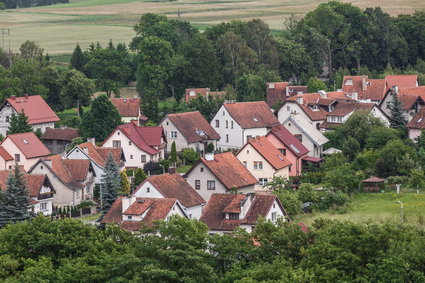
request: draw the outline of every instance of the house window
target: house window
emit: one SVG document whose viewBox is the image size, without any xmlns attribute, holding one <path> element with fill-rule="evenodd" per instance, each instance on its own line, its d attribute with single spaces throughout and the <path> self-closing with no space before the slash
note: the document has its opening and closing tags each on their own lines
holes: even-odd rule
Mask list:
<svg viewBox="0 0 425 283">
<path fill-rule="evenodd" d="M 133 159 L 133 155 L 130 155 L 130 159 Z"/>
<path fill-rule="evenodd" d="M 244 167 L 247 167 L 247 161 L 244 161 L 242 162 Z"/>
<path fill-rule="evenodd" d="M 121 141 L 119 140 L 113 140 L 113 147 L 118 148 L 116 147 L 121 147 Z"/>
<path fill-rule="evenodd" d="M 277 217 L 277 213 L 275 212 L 274 211 L 271 215 L 271 219 L 272 221 L 276 221 Z"/>
<path fill-rule="evenodd" d="M 302 144 L 302 135 L 300 134 L 294 134 L 295 139 L 296 137 Z"/>
<path fill-rule="evenodd" d="M 215 121 L 216 126 L 215 124 L 216 128 L 219 128 L 220 121 L 219 120 L 215 120 Z"/>
<path fill-rule="evenodd" d="M 76 197 L 79 198 L 80 192 L 80 190 L 76 190 L 75 193 Z"/>
<path fill-rule="evenodd" d="M 200 172 L 204 172 L 204 168 L 202 167 L 200 167 Z"/>
<path fill-rule="evenodd" d="M 225 116 L 225 111 L 223 111 L 222 114 L 222 116 Z"/>
<path fill-rule="evenodd" d="M 282 155 L 286 156 L 286 149 L 284 148 L 279 148 L 279 152 L 280 151 Z"/>
<path fill-rule="evenodd" d="M 195 188 L 196 190 L 200 190 L 200 189 L 201 183 L 200 185 L 200 180 L 195 180 Z"/>
<path fill-rule="evenodd" d="M 290 111 L 290 106 L 287 106 L 286 108 L 289 113 Z"/>
<path fill-rule="evenodd" d="M 233 129 L 233 121 L 231 121 L 231 129 Z"/>
<path fill-rule="evenodd" d="M 263 168 L 263 162 L 261 161 L 254 161 L 254 170 L 262 170 Z"/>
<path fill-rule="evenodd" d="M 237 213 L 229 213 L 229 220 L 239 220 L 239 214 Z"/>
<path fill-rule="evenodd" d="M 320 123 L 317 123 L 316 125 L 316 129 L 319 130 L 320 128 Z"/>
<path fill-rule="evenodd" d="M 169 124 L 169 122 L 166 122 L 167 127 Z"/>
<path fill-rule="evenodd" d="M 171 131 L 170 134 L 170 138 L 177 138 L 177 131 Z"/>
<path fill-rule="evenodd" d="M 146 192 L 149 193 L 150 193 L 150 187 L 147 187 Z"/>
<path fill-rule="evenodd" d="M 129 215 L 128 218 L 128 220 L 132 220 L 132 216 Z"/>
<path fill-rule="evenodd" d="M 9 122 L 10 120 L 9 116 L 6 116 L 6 122 Z"/>
<path fill-rule="evenodd" d="M 141 155 L 141 163 L 146 163 L 146 155 Z"/>
<path fill-rule="evenodd" d="M 128 143 L 131 147 L 132 143 L 130 140 Z"/>
<path fill-rule="evenodd" d="M 88 185 L 86 185 L 86 193 L 89 194 L 90 194 L 90 186 Z"/>
<path fill-rule="evenodd" d="M 207 183 L 207 189 L 210 190 L 215 190 L 215 181 L 213 180 L 208 180 Z"/>
<path fill-rule="evenodd" d="M 120 135 L 120 132 L 117 132 L 117 135 Z"/>
<path fill-rule="evenodd" d="M 12 169 L 12 166 L 9 166 L 9 169 Z"/>
<path fill-rule="evenodd" d="M 39 167 L 42 169 L 44 169 L 44 167 L 42 166 Z"/>
<path fill-rule="evenodd" d="M 259 178 L 259 185 L 263 186 L 267 185 L 268 181 L 268 179 L 266 178 Z"/>
<path fill-rule="evenodd" d="M 274 202 L 273 207 L 274 209 L 276 205 L 276 204 Z"/>
<path fill-rule="evenodd" d="M 226 128 L 228 128 L 228 120 L 226 120 Z"/>
<path fill-rule="evenodd" d="M 228 144 L 229 140 L 229 136 L 230 135 L 226 134 L 226 141 Z"/>
<path fill-rule="evenodd" d="M 20 162 L 20 154 L 15 154 L 15 160 L 16 162 Z"/>
<path fill-rule="evenodd" d="M 40 210 L 42 211 L 46 211 L 47 209 L 47 204 L 48 203 L 44 202 L 40 204 Z"/>
</svg>

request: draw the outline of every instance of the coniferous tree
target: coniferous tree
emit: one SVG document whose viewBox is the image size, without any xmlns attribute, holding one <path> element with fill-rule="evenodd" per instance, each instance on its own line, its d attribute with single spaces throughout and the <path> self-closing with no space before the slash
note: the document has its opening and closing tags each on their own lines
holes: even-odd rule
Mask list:
<svg viewBox="0 0 425 283">
<path fill-rule="evenodd" d="M 86 59 L 85 56 L 80 47 L 79 44 L 77 44 L 74 50 L 71 58 L 70 61 L 71 66 L 75 68 L 77 70 L 82 72 L 86 63 Z"/>
<path fill-rule="evenodd" d="M 32 127 L 29 125 L 27 119 L 29 118 L 22 112 L 17 114 L 16 116 L 13 112 L 10 120 L 10 124 L 8 129 L 7 134 L 13 134 L 31 132 L 33 131 Z"/>
<path fill-rule="evenodd" d="M 147 176 L 143 169 L 142 168 L 138 168 L 135 172 L 134 174 L 133 185 L 133 190 L 143 182 L 147 177 Z"/>
<path fill-rule="evenodd" d="M 171 151 L 170 158 L 171 164 L 172 162 L 175 166 L 175 164 L 177 161 L 177 157 L 176 144 L 174 140 L 171 146 Z"/>
<path fill-rule="evenodd" d="M 102 200 L 101 208 L 102 214 L 105 215 L 114 202 L 118 195 L 118 193 L 121 188 L 121 179 L 118 167 L 114 161 L 111 152 L 108 156 L 107 161 L 105 165 L 103 179 L 102 177 L 101 192 L 101 202 Z"/>
<path fill-rule="evenodd" d="M 6 183 L 6 191 L 2 195 L 0 199 L 0 227 L 2 227 L 9 223 L 14 223 L 23 221 L 30 218 L 31 214 L 29 210 L 30 203 L 30 199 L 29 192 L 26 185 L 25 181 L 17 163 L 15 163 L 15 167 L 13 172 L 9 176 Z"/>
<path fill-rule="evenodd" d="M 403 113 L 403 108 L 401 103 L 399 99 L 398 98 L 397 94 L 394 94 L 391 102 L 387 103 L 389 104 L 390 114 L 390 126 L 393 128 L 401 130 L 405 130 L 405 127 L 407 122 L 406 118 Z"/>
<path fill-rule="evenodd" d="M 130 182 L 129 184 L 127 173 L 125 169 L 124 170 L 120 172 L 121 184 L 121 193 L 124 195 L 128 196 L 130 193 Z"/>
</svg>

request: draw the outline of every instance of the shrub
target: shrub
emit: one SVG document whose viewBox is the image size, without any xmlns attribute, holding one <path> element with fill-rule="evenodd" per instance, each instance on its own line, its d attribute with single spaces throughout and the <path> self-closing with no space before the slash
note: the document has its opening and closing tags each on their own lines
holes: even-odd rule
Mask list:
<svg viewBox="0 0 425 283">
<path fill-rule="evenodd" d="M 300 186 L 298 192 L 298 198 L 302 203 L 311 202 L 315 203 L 318 202 L 319 198 L 319 197 L 316 191 L 313 190 L 313 186 L 311 184 L 305 183 Z"/>
<path fill-rule="evenodd" d="M 321 200 L 318 206 L 320 210 L 327 210 L 331 208 L 332 207 L 337 207 L 342 206 L 348 203 L 349 199 L 348 195 L 339 191 L 337 192 L 328 192 L 325 197 Z"/>
<path fill-rule="evenodd" d="M 196 152 L 191 148 L 184 148 L 183 150 L 182 148 L 181 154 L 182 158 L 186 164 L 192 164 L 197 161 L 200 157 L 198 153 Z"/>
<path fill-rule="evenodd" d="M 278 197 L 286 211 L 290 217 L 301 213 L 301 207 L 302 203 L 299 199 L 298 196 L 298 192 L 290 191 L 286 190 L 282 190 L 275 193 Z"/>
<path fill-rule="evenodd" d="M 148 172 L 152 175 L 158 174 L 162 173 L 162 166 L 161 168 L 160 163 L 152 161 L 148 161 L 144 166 L 144 170 Z"/>
</svg>

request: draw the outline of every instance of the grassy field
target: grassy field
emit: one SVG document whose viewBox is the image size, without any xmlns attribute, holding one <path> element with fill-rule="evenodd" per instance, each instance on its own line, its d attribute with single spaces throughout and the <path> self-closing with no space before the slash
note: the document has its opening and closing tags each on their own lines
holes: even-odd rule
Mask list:
<svg viewBox="0 0 425 283">
<path fill-rule="evenodd" d="M 115 42 L 122 42 L 129 43 L 134 34 L 132 28 L 142 14 L 147 13 L 158 13 L 176 19 L 179 13 L 181 19 L 189 21 L 201 30 L 211 25 L 234 19 L 248 20 L 254 18 L 260 18 L 267 22 L 275 31 L 282 30 L 284 19 L 289 15 L 293 14 L 302 15 L 311 10 L 326 0 L 264 0 L 260 1 L 248 0 L 180 0 L 176 1 L 158 0 L 153 1 L 143 0 L 71 0 L 71 3 L 40 7 L 0 11 L 0 28 L 10 28 L 10 37 L 5 37 L 5 49 L 9 48 L 9 38 L 12 51 L 16 52 L 20 44 L 26 40 L 35 41 L 51 55 L 70 54 L 78 42 L 83 49 L 88 48 L 91 42 L 100 42 L 103 46 L 111 39 Z M 393 15 L 401 13 L 410 13 L 416 10 L 425 8 L 425 1 L 417 0 L 381 0 L 367 1 L 351 0 L 346 2 L 350 2 L 362 8 L 373 6 L 380 6 L 387 12 Z M 0 40 L 0 47 L 3 47 L 3 40 Z"/>
<path fill-rule="evenodd" d="M 425 194 L 421 194 L 407 193 L 399 195 L 395 193 L 381 193 L 377 194 L 369 193 L 359 193 L 354 196 L 350 205 L 348 212 L 343 214 L 333 213 L 321 213 L 305 214 L 294 218 L 294 221 L 303 222 L 309 226 L 316 218 L 323 218 L 345 220 L 351 220 L 357 222 L 371 220 L 383 222 L 387 221 L 400 222 L 400 204 L 396 202 L 399 200 L 404 203 L 404 222 L 412 224 L 418 224 L 424 226 L 423 220 L 419 220 L 425 218 Z"/>
</svg>

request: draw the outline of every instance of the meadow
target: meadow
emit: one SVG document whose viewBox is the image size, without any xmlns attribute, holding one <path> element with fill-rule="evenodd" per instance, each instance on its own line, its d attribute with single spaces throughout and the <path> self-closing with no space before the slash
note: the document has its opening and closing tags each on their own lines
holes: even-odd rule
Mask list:
<svg viewBox="0 0 425 283">
<path fill-rule="evenodd" d="M 65 54 L 70 54 L 78 42 L 84 50 L 93 42 L 100 42 L 103 46 L 111 39 L 115 42 L 129 43 L 134 34 L 133 27 L 143 13 L 157 13 L 166 15 L 171 18 L 186 20 L 202 30 L 209 26 L 234 19 L 247 20 L 254 18 L 259 18 L 267 22 L 274 31 L 278 32 L 284 29 L 284 19 L 293 14 L 301 16 L 326 0 L 264 0 L 260 1 L 246 0 L 182 0 L 174 1 L 158 0 L 154 1 L 140 0 L 71 0 L 71 3 L 40 7 L 0 11 L 0 29 L 10 28 L 10 36 L 3 35 L 4 38 L 0 39 L 0 47 L 9 48 L 9 40 L 12 52 L 17 52 L 21 43 L 27 40 L 35 41 L 48 53 L 54 57 L 59 56 L 59 62 Z M 404 13 L 410 13 L 420 9 L 425 9 L 425 1 L 417 0 L 381 0 L 367 1 L 353 0 L 343 2 L 350 2 L 362 8 L 373 6 L 381 6 L 383 10 L 393 15 Z"/>
</svg>

